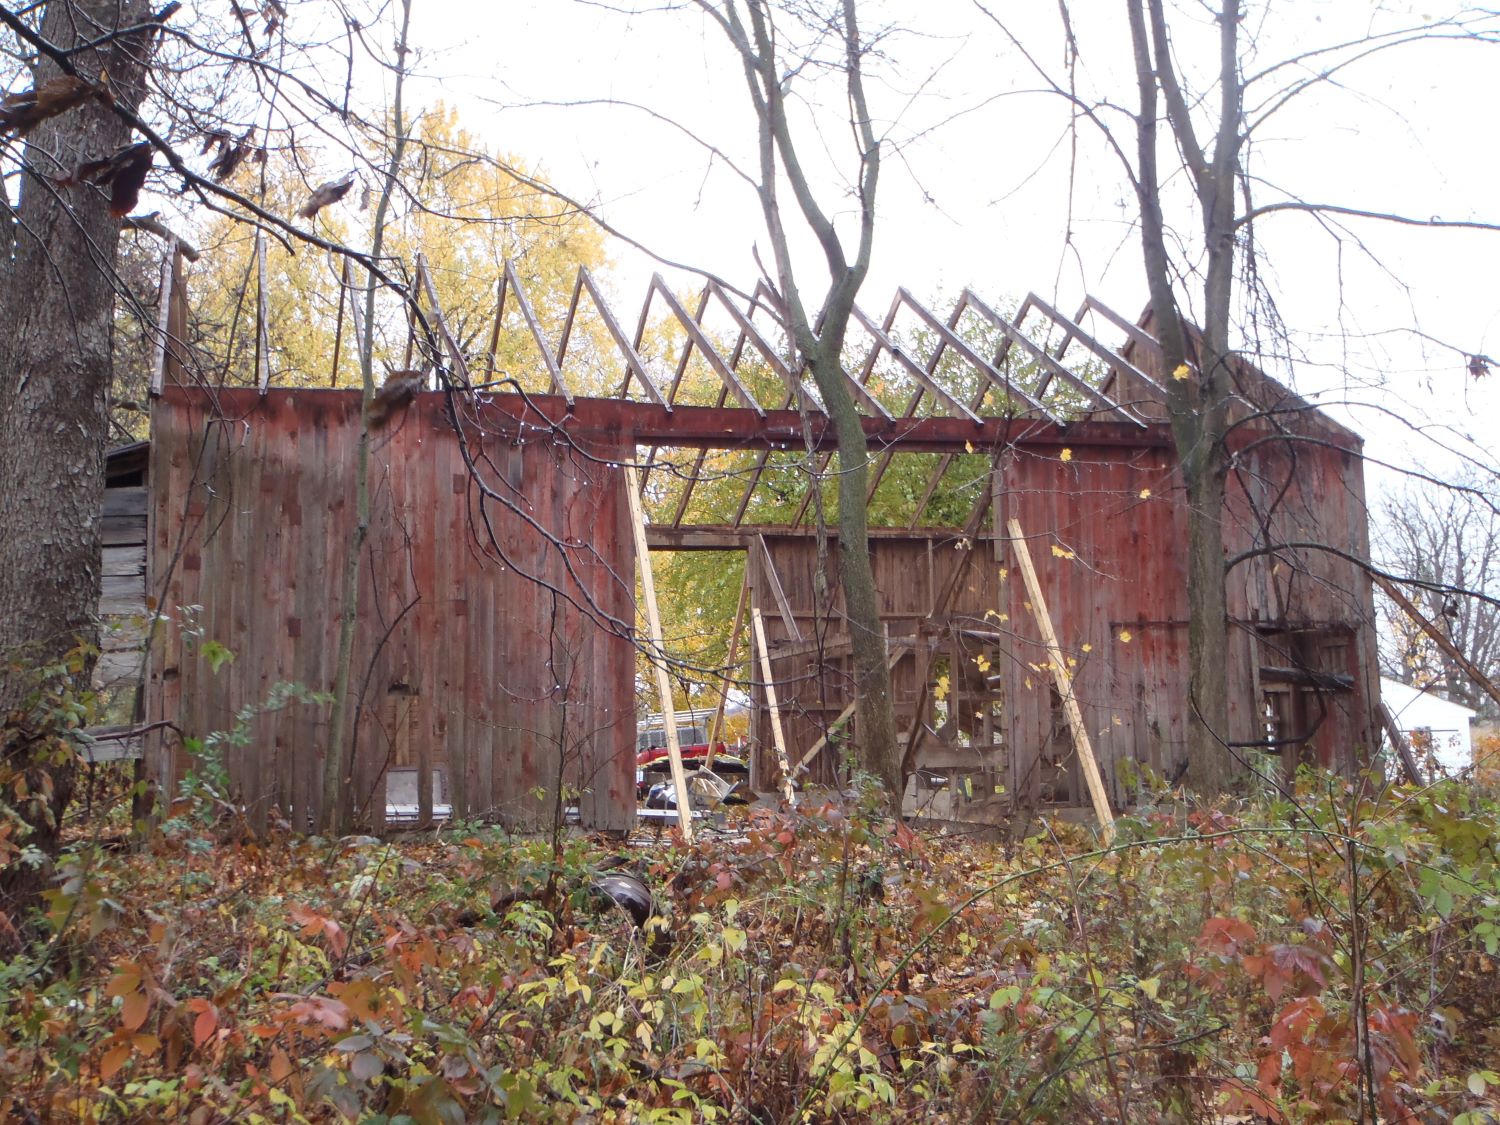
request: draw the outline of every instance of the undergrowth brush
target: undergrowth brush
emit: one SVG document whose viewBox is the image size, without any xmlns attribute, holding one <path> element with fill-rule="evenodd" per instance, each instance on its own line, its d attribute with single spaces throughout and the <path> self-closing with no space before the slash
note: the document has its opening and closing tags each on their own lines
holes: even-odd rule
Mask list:
<svg viewBox="0 0 1500 1125">
<path fill-rule="evenodd" d="M 1285 794 L 1196 807 L 1169 793 L 1124 820 L 1108 849 L 1086 829 L 1055 822 L 1013 846 L 923 833 L 868 817 L 856 802 L 749 817 L 737 839 L 630 847 L 578 838 L 561 848 L 475 825 L 408 840 L 223 837 L 208 823 L 182 817 L 139 852 L 80 842 L 64 859 L 42 939 L 0 966 L 0 1120 L 319 1122 L 1069 1121 L 1480 1122 L 1495 1120 L 1500 1050 L 1500 872 L 1495 794 L 1453 782 L 1419 790 L 1307 773 Z M 635 872 L 653 891 L 657 914 L 643 928 L 589 887 L 602 869 Z"/>
</svg>

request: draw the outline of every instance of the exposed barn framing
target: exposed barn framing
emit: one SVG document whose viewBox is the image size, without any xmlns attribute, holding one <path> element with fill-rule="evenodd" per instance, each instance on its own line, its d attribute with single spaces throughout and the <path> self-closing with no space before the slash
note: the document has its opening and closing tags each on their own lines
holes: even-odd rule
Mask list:
<svg viewBox="0 0 1500 1125">
<path fill-rule="evenodd" d="M 379 440 L 372 463 L 374 510 L 358 610 L 356 751 L 348 796 L 362 821 L 378 830 L 399 773 L 423 822 L 440 809 L 530 826 L 546 821 L 564 790 L 586 826 L 622 830 L 634 820 L 635 564 L 621 464 L 640 464 L 651 549 L 743 551 L 750 611 L 763 619 L 790 759 L 814 783 L 841 777 L 840 742 L 851 730 L 849 645 L 840 614 L 836 531 L 818 528 L 815 480 L 826 490 L 832 435 L 814 389 L 792 361 L 775 293 L 734 294 L 715 281 L 687 302 L 656 276 L 631 332 L 581 269 L 565 314 L 550 333 L 512 263 L 505 266 L 489 331 L 457 340 L 419 262 L 411 350 L 433 386 Z M 1187 515 L 1166 418 L 1160 352 L 1150 330 L 1088 299 L 1071 318 L 1032 294 L 1008 317 L 968 289 L 942 317 L 900 289 L 882 317 L 858 310 L 845 369 L 872 445 L 872 556 L 883 602 L 912 806 L 950 819 L 995 821 L 1020 808 L 1088 804 L 1059 699 L 1004 528 L 1015 519 L 1025 531 L 1111 802 L 1129 804 L 1135 763 L 1171 777 L 1183 764 L 1189 703 L 1183 549 Z M 323 692 L 332 686 L 342 553 L 348 549 L 359 393 L 288 386 L 207 387 L 194 380 L 179 340 L 161 349 L 152 420 L 145 585 L 162 621 L 145 666 L 144 721 L 146 773 L 169 789 L 189 763 L 181 739 L 231 729 L 285 681 Z M 1246 362 L 1241 364 L 1226 510 L 1231 745 L 1341 767 L 1377 742 L 1375 637 L 1365 512 L 1360 439 Z M 301 825 L 316 824 L 327 706 L 300 702 L 256 719 L 254 737 L 227 756 L 233 782 L 257 824 L 275 811 Z M 764 678 L 753 661 L 731 674 L 751 695 L 754 745 L 769 747 Z M 500 337 L 524 341 L 534 358 L 528 370 L 495 370 Z M 754 755 L 754 785 L 774 789 L 780 773 L 769 748 Z M 203 641 L 225 644 L 235 659 L 215 669 Z"/>
</svg>

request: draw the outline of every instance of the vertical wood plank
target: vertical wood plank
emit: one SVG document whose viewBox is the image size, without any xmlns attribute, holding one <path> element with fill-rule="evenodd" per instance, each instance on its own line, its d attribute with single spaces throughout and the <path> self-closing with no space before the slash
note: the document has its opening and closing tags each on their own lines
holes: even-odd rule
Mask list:
<svg viewBox="0 0 1500 1125">
<path fill-rule="evenodd" d="M 758 647 L 768 711 L 778 765 L 781 773 L 783 797 L 789 807 L 795 805 L 792 772 L 785 740 L 783 735 L 770 653 L 766 639 L 764 623 L 759 607 L 752 607 L 753 634 Z"/>
<path fill-rule="evenodd" d="M 639 489 L 639 477 L 634 465 L 626 466 L 624 474 L 642 590 L 647 612 L 650 649 L 649 654 L 655 673 L 665 729 L 671 773 L 675 790 L 679 828 L 688 843 L 693 840 L 692 812 L 678 736 L 675 707 L 668 673 L 664 661 L 665 651 Z M 778 740 L 779 758 L 788 775 L 786 785 L 790 792 L 790 781 L 784 746 Z"/>
<path fill-rule="evenodd" d="M 1034 615 L 1052 664 L 1053 675 L 1073 736 L 1075 748 L 1100 822 L 1105 845 L 1112 842 L 1114 831 L 1113 815 L 1083 719 L 1073 692 L 1071 679 L 1047 609 L 1046 601 L 1018 521 L 1012 519 L 1008 525 L 1013 547 L 1032 603 Z"/>
</svg>

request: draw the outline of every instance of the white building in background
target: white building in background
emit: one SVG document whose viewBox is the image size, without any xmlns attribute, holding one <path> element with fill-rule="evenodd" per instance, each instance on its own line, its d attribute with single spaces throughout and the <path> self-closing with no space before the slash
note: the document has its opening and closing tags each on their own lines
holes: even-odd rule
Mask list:
<svg viewBox="0 0 1500 1125">
<path fill-rule="evenodd" d="M 1394 717 L 1397 726 L 1418 749 L 1428 745 L 1440 768 L 1448 774 L 1454 774 L 1473 766 L 1473 757 L 1470 723 L 1476 712 L 1469 708 L 1443 699 L 1429 692 L 1391 679 L 1381 678 L 1381 698 Z"/>
</svg>

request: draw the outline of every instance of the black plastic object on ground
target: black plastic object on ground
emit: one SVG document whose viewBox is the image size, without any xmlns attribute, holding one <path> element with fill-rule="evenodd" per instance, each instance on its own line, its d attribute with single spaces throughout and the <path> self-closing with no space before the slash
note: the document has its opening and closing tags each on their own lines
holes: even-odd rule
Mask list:
<svg viewBox="0 0 1500 1125">
<path fill-rule="evenodd" d="M 630 916 L 637 927 L 643 927 L 654 912 L 654 900 L 649 890 L 641 880 L 631 875 L 618 873 L 608 873 L 596 877 L 590 885 L 593 891 L 610 899 Z"/>
</svg>

